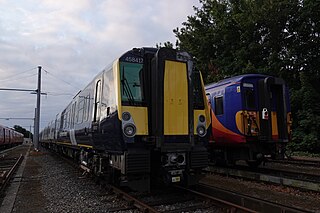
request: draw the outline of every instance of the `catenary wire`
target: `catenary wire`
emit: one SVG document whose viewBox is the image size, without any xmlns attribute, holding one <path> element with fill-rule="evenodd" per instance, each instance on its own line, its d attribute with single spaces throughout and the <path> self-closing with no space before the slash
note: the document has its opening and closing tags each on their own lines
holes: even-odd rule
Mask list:
<svg viewBox="0 0 320 213">
<path fill-rule="evenodd" d="M 0 80 L 2 83 L 2 81 L 6 81 L 12 78 L 14 78 L 19 75 L 29 72 L 37 68 L 38 67 L 34 67 L 34 68 L 29 69 L 19 73 L 13 75 L 6 78 Z M 12 79 L 15 80 L 17 79 Z"/>
<path fill-rule="evenodd" d="M 68 82 L 54 75 L 50 72 L 44 69 L 44 70 L 46 73 L 47 74 L 48 74 L 53 77 L 69 85 L 70 86 L 71 86 L 76 89 L 79 90 L 80 90 L 79 87 L 75 86 Z"/>
</svg>

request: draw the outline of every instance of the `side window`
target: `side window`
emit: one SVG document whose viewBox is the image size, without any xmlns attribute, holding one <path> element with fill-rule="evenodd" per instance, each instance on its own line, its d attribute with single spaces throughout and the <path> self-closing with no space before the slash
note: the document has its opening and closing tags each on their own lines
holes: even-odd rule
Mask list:
<svg viewBox="0 0 320 213">
<path fill-rule="evenodd" d="M 223 105 L 223 96 L 219 96 L 221 97 L 215 97 L 214 102 L 215 100 L 215 115 L 220 115 L 224 114 Z"/>
<path fill-rule="evenodd" d="M 70 127 L 73 128 L 75 123 L 75 119 L 76 111 L 75 113 L 77 102 L 76 102 L 72 104 L 72 106 L 70 114 Z"/>
<path fill-rule="evenodd" d="M 245 102 L 246 108 L 254 109 L 255 107 L 255 102 L 254 91 L 250 89 L 246 89 L 245 92 Z"/>
<path fill-rule="evenodd" d="M 193 106 L 194 104 L 194 109 L 204 109 L 203 93 L 201 81 L 200 72 L 194 72 L 192 76 L 194 85 L 193 90 L 193 97 L 194 101 Z"/>
<path fill-rule="evenodd" d="M 70 118 L 69 113 L 70 115 L 69 110 L 66 114 L 66 126 L 65 124 L 66 128 L 69 128 L 70 120 Z"/>
<path fill-rule="evenodd" d="M 96 84 L 95 94 L 95 98 L 94 115 L 94 122 L 99 121 L 100 117 L 100 112 L 101 96 L 101 80 L 98 80 Z"/>
<path fill-rule="evenodd" d="M 83 122 L 84 106 L 85 101 L 84 96 L 80 96 L 80 100 L 78 106 L 78 111 L 77 115 L 78 113 L 77 119 L 77 123 L 79 123 L 79 124 Z"/>
<path fill-rule="evenodd" d="M 87 121 L 89 120 L 89 114 L 91 105 L 90 104 L 90 95 L 91 94 L 87 95 L 86 99 L 85 110 L 84 116 L 84 120 Z"/>
</svg>

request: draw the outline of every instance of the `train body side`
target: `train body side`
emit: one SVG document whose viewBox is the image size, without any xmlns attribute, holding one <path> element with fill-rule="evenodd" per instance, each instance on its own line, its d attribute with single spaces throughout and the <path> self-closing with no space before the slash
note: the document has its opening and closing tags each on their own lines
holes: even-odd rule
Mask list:
<svg viewBox="0 0 320 213">
<path fill-rule="evenodd" d="M 18 145 L 22 144 L 23 142 L 23 134 L 22 134 L 18 132 L 13 129 L 0 125 L 0 149 L 3 149 Z"/>
</svg>

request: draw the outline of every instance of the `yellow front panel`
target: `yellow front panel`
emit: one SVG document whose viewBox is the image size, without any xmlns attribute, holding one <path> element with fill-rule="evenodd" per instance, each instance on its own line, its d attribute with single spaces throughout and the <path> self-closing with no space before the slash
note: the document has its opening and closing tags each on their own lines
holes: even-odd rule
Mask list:
<svg viewBox="0 0 320 213">
<path fill-rule="evenodd" d="M 271 112 L 272 118 L 272 135 L 278 135 L 278 131 L 277 118 L 277 113 L 275 112 Z"/>
<path fill-rule="evenodd" d="M 133 119 L 136 126 L 137 132 L 136 134 L 139 135 L 147 135 L 148 133 L 148 112 L 147 107 L 126 106 L 125 106 L 122 106 L 120 111 L 123 112 L 129 112 L 131 115 Z M 121 115 L 120 116 L 121 118 Z"/>
<path fill-rule="evenodd" d="M 164 87 L 164 135 L 184 135 L 188 134 L 188 97 L 187 66 L 185 63 L 179 62 L 169 61 L 165 61 Z"/>
<path fill-rule="evenodd" d="M 118 112 L 118 117 L 120 121 L 121 119 L 121 114 L 122 116 L 121 107 L 121 100 L 120 83 L 120 77 L 119 64 L 119 60 L 116 60 L 113 64 L 113 71 L 115 86 L 115 93 L 116 101 Z"/>
<path fill-rule="evenodd" d="M 210 109 L 206 94 L 203 80 L 201 72 L 200 71 L 200 76 L 202 89 L 203 99 L 205 103 L 204 105 L 205 107 L 204 112 L 203 112 L 206 119 L 206 128 L 208 128 L 211 123 Z M 199 117 L 195 118 L 198 119 L 198 118 Z"/>
</svg>

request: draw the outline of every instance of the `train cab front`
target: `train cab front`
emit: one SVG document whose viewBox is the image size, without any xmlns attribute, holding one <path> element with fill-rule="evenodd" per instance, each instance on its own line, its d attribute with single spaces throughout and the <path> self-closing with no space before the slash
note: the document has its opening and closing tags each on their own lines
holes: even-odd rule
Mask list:
<svg viewBox="0 0 320 213">
<path fill-rule="evenodd" d="M 239 119 L 238 125 L 246 138 L 247 144 L 255 144 L 256 150 L 260 157 L 270 156 L 283 158 L 285 147 L 288 142 L 290 137 L 291 119 L 288 92 L 285 83 L 282 79 L 270 76 L 259 76 L 255 79 L 251 78 L 243 79 L 242 86 L 243 104 L 242 119 Z"/>
<path fill-rule="evenodd" d="M 118 79 L 118 116 L 121 123 L 121 130 L 125 151 L 119 155 L 115 155 L 112 159 L 112 166 L 120 171 L 122 176 L 127 183 L 141 188 L 156 179 L 169 184 L 181 183 L 189 185 L 196 183 L 200 177 L 202 169 L 208 165 L 208 154 L 205 146 L 210 120 L 208 107 L 206 103 L 203 81 L 200 72 L 195 72 L 190 54 L 166 48 L 154 49 L 143 48 L 133 50 L 123 56 L 115 63 Z"/>
<path fill-rule="evenodd" d="M 152 169 L 152 173 L 167 183 L 180 183 L 190 185 L 194 184 L 198 179 L 201 173 L 201 169 L 208 165 L 208 154 L 205 145 L 208 129 L 210 122 L 208 105 L 206 104 L 206 100 L 202 78 L 200 72 L 195 71 L 191 56 L 187 53 L 165 48 L 161 48 L 156 54 L 154 59 L 151 62 L 151 86 L 150 101 L 150 133 L 155 137 L 155 148 L 152 152 L 152 161 L 155 162 Z"/>
</svg>

